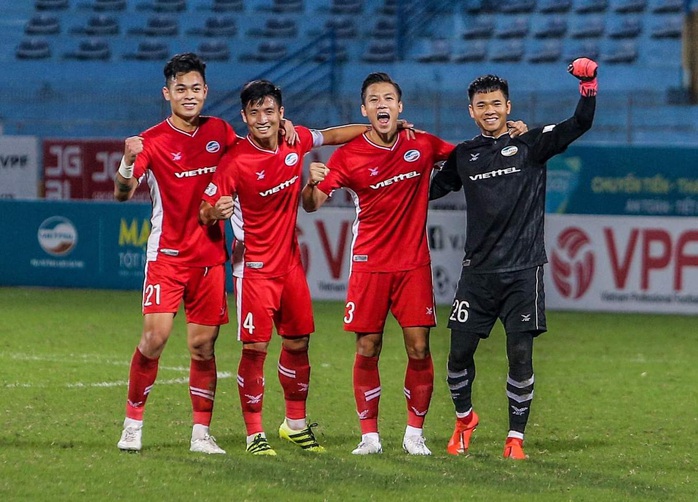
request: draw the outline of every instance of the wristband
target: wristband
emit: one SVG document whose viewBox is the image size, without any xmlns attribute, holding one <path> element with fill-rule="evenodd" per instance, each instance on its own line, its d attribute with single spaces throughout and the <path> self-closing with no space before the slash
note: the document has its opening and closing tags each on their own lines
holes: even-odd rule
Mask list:
<svg viewBox="0 0 698 502">
<path fill-rule="evenodd" d="M 316 187 L 319 183 L 319 180 L 318 182 L 314 182 L 309 179 L 307 183 L 308 186 L 312 188 Z"/>
<path fill-rule="evenodd" d="M 128 179 L 132 178 L 133 176 L 134 164 L 128 165 L 125 163 L 125 159 L 126 158 L 122 157 L 118 171 L 118 172 L 123 178 Z"/>
</svg>

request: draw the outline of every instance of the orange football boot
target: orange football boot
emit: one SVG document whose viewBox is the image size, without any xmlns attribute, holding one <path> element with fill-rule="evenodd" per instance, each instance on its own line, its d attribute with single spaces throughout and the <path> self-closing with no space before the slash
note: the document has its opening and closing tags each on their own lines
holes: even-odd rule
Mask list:
<svg viewBox="0 0 698 502">
<path fill-rule="evenodd" d="M 479 424 L 479 417 L 473 410 L 469 416 L 469 420 L 466 424 L 457 419 L 453 434 L 447 446 L 447 453 L 453 455 L 466 455 L 468 451 L 470 439 L 473 432 Z"/>
<path fill-rule="evenodd" d="M 523 440 L 516 438 L 508 437 L 506 441 L 503 453 L 503 458 L 510 458 L 516 460 L 523 460 L 528 458 L 523 449 Z"/>
</svg>

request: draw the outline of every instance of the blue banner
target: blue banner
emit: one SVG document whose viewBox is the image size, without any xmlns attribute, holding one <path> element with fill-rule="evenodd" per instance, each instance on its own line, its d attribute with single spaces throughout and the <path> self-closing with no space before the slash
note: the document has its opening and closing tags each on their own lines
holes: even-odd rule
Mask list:
<svg viewBox="0 0 698 502">
<path fill-rule="evenodd" d="M 0 232 L 2 236 L 0 268 L 0 285 L 30 285 L 60 287 L 83 287 L 117 289 L 141 289 L 144 277 L 145 249 L 150 231 L 150 204 L 131 202 L 125 204 L 87 201 L 0 201 Z"/>
<path fill-rule="evenodd" d="M 698 148 L 673 148 L 622 146 L 572 146 L 564 153 L 548 161 L 547 206 L 547 213 L 664 216 L 698 216 Z"/>
</svg>

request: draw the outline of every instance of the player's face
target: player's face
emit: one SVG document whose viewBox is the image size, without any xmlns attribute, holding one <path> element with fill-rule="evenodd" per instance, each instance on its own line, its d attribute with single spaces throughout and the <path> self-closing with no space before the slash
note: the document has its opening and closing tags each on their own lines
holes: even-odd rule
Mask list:
<svg viewBox="0 0 698 502">
<path fill-rule="evenodd" d="M 391 134 L 397 132 L 397 122 L 399 115 L 402 111 L 402 103 L 399 99 L 396 89 L 391 83 L 383 82 L 378 82 L 368 86 L 366 90 L 364 101 L 361 108 L 363 116 L 368 118 L 374 130 L 380 134 Z"/>
<path fill-rule="evenodd" d="M 186 123 L 190 123 L 199 116 L 204 105 L 208 89 L 200 72 L 178 73 L 176 77 L 168 82 L 168 86 L 163 88 L 163 95 L 166 100 L 170 102 L 173 120 L 179 125 L 179 121 Z"/>
<path fill-rule="evenodd" d="M 266 144 L 271 141 L 272 143 L 277 139 L 284 109 L 280 107 L 274 98 L 268 96 L 260 103 L 248 103 L 242 111 L 242 119 L 247 124 L 249 132 L 255 141 L 262 144 Z"/>
<path fill-rule="evenodd" d="M 491 92 L 474 94 L 469 107 L 470 115 L 483 133 L 492 136 L 499 136 L 507 131 L 507 118 L 511 110 L 511 103 L 505 97 L 501 90 Z"/>
</svg>

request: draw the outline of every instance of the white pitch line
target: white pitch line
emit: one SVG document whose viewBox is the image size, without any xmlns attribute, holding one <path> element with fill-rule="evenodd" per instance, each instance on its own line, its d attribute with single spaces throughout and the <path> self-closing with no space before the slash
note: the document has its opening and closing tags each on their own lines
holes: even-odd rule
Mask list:
<svg viewBox="0 0 698 502">
<path fill-rule="evenodd" d="M 105 364 L 115 366 L 130 366 L 130 361 L 109 359 L 102 359 L 100 355 L 84 354 L 70 354 L 71 358 L 52 356 L 39 356 L 27 354 L 16 354 L 0 353 L 0 359 L 5 358 L 23 361 L 54 362 L 61 363 L 72 363 L 79 362 L 97 364 Z M 189 372 L 189 367 L 181 366 L 159 366 L 159 370 L 185 372 Z"/>
<path fill-rule="evenodd" d="M 68 388 L 98 388 L 121 387 L 128 387 L 128 381 L 116 381 L 114 382 L 105 382 L 83 383 L 85 382 L 69 383 L 64 384 L 61 386 Z M 46 388 L 51 386 L 43 384 L 19 383 L 4 384 L 4 388 Z M 188 377 L 177 378 L 164 380 L 156 380 L 156 385 L 170 385 L 188 383 L 189 381 Z M 234 375 L 230 372 L 217 372 L 218 379 L 228 379 Z"/>
</svg>

